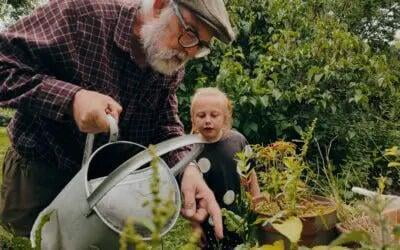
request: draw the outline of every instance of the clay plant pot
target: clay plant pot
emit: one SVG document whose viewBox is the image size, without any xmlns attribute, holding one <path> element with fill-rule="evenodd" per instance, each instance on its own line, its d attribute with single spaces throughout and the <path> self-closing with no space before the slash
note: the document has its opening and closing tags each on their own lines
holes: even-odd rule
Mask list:
<svg viewBox="0 0 400 250">
<path fill-rule="evenodd" d="M 318 206 L 327 207 L 322 210 L 324 211 L 319 211 L 318 214 L 306 214 L 299 217 L 302 221 L 303 227 L 299 244 L 301 245 L 310 247 L 318 245 L 327 244 L 331 242 L 337 235 L 335 229 L 335 225 L 337 222 L 337 216 L 336 207 L 335 203 L 331 200 L 327 198 L 320 196 L 310 196 L 310 204 L 318 204 Z M 290 245 L 289 241 L 282 235 L 275 230 L 271 225 L 266 225 L 268 226 L 262 227 L 263 232 L 267 232 L 262 238 L 263 243 L 272 243 L 277 240 L 283 239 L 285 243 L 285 247 L 288 248 Z M 265 202 L 269 198 L 265 196 L 261 196 L 253 199 L 254 208 L 260 202 Z"/>
</svg>

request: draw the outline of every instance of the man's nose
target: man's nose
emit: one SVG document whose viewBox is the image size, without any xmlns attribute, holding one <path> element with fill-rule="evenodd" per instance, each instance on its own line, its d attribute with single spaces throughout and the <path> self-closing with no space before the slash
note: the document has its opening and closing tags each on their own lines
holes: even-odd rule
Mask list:
<svg viewBox="0 0 400 250">
<path fill-rule="evenodd" d="M 193 46 L 195 47 L 185 48 L 185 52 L 186 51 L 188 57 L 191 59 L 195 57 L 198 52 L 198 46 Z"/>
</svg>

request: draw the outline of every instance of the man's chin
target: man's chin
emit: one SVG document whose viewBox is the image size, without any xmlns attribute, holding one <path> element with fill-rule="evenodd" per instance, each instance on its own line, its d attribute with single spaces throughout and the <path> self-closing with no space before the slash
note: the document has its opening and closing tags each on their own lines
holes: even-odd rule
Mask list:
<svg viewBox="0 0 400 250">
<path fill-rule="evenodd" d="M 150 62 L 152 69 L 162 74 L 170 76 L 177 72 L 180 69 L 184 66 L 184 63 L 177 65 L 179 64 L 172 63 L 165 60 L 161 60 L 163 61 L 156 61 Z"/>
</svg>

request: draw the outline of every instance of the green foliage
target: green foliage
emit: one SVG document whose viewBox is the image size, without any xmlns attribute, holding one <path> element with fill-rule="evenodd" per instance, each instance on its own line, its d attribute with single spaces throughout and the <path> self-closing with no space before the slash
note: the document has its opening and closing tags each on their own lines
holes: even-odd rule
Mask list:
<svg viewBox="0 0 400 250">
<path fill-rule="evenodd" d="M 334 15 L 347 25 L 350 30 L 367 41 L 374 50 L 387 50 L 389 42 L 393 40 L 393 35 L 396 30 L 400 28 L 400 5 L 398 1 L 388 0 L 358 0 L 352 1 L 332 0 L 327 7 L 332 15 Z"/>
<path fill-rule="evenodd" d="M 248 226 L 245 220 L 240 216 L 231 211 L 224 208 L 222 208 L 222 211 L 221 211 L 224 218 L 224 223 L 226 226 L 228 231 L 237 233 L 238 234 L 244 234 L 247 229 L 248 231 Z"/>
<path fill-rule="evenodd" d="M 42 1 L 40 0 L 0 0 L 0 30 L 15 22 L 17 20 L 22 16 L 28 14 L 32 11 L 34 7 L 39 5 Z"/>
<path fill-rule="evenodd" d="M 224 208 L 222 210 L 223 222 L 226 227 L 228 231 L 236 233 L 241 239 L 241 240 L 247 244 L 255 245 L 258 244 L 257 232 L 258 228 L 257 222 L 256 224 L 257 214 L 253 211 L 252 206 L 251 195 L 245 191 L 242 185 L 240 193 L 235 201 L 235 208 L 233 212 Z"/>
<path fill-rule="evenodd" d="M 361 180 L 370 182 L 379 175 L 386 175 L 393 179 L 398 178 L 398 173 L 388 168 L 382 157 L 383 150 L 391 145 L 399 143 L 400 94 L 399 90 L 400 64 L 398 53 L 394 53 L 386 42 L 378 46 L 364 41 L 365 37 L 355 27 L 363 27 L 360 16 L 365 11 L 372 21 L 378 14 L 380 7 L 389 7 L 388 1 L 377 1 L 372 5 L 363 4 L 372 1 L 316 0 L 305 1 L 297 0 L 255 0 L 251 1 L 233 0 L 228 3 L 229 11 L 237 29 L 237 39 L 230 48 L 216 41 L 213 45 L 213 53 L 205 59 L 190 63 L 184 85 L 179 92 L 183 122 L 189 126 L 189 98 L 195 88 L 205 86 L 217 86 L 227 92 L 234 103 L 234 127 L 242 131 L 252 144 L 267 143 L 281 139 L 292 140 L 302 133 L 302 129 L 314 119 L 318 118 L 315 134 L 323 148 L 328 145 L 332 138 L 337 138 L 331 150 L 331 159 L 337 168 L 333 170 L 335 175 L 351 177 L 347 181 L 338 184 L 347 189 Z M 308 157 L 315 164 L 319 156 L 315 145 L 310 145 Z M 335 8 L 346 9 L 347 5 L 352 5 L 347 12 L 332 12 Z M 397 27 L 395 19 L 390 27 Z M 399 187 L 396 182 L 392 188 Z M 356 8 L 359 12 L 349 11 Z M 378 49 L 385 45 L 385 49 Z"/>
<path fill-rule="evenodd" d="M 121 250 L 127 250 L 131 246 L 135 249 L 142 250 L 162 248 L 163 243 L 161 236 L 163 228 L 171 217 L 176 212 L 172 199 L 173 198 L 163 201 L 159 195 L 160 190 L 159 161 L 160 160 L 156 153 L 156 149 L 154 145 L 150 145 L 149 150 L 152 157 L 151 165 L 152 173 L 151 183 L 150 184 L 152 196 L 152 201 L 145 204 L 145 206 L 152 205 L 152 221 L 147 225 L 146 225 L 151 232 L 151 238 L 149 242 L 145 242 L 141 236 L 136 231 L 134 225 L 134 218 L 128 218 L 119 240 Z M 194 250 L 200 237 L 197 233 L 193 232 L 185 245 L 182 245 L 180 249 L 190 250 Z"/>
<path fill-rule="evenodd" d="M 15 112 L 14 110 L 4 108 L 0 108 L 0 126 L 5 126 L 9 123 L 13 116 Z"/>
<path fill-rule="evenodd" d="M 9 250 L 7 249 L 18 250 L 27 250 L 31 249 L 31 247 L 29 239 L 22 237 L 18 237 L 16 236 L 12 233 L 8 231 L 4 228 L 0 226 L 0 249 Z"/>
<path fill-rule="evenodd" d="M 139 250 L 147 250 L 148 246 L 144 243 L 143 239 L 139 236 L 135 230 L 133 220 L 132 218 L 128 218 L 125 225 L 123 230 L 120 236 L 119 245 L 120 243 L 120 250 L 128 250 L 129 245 L 135 246 L 134 247 L 134 249 Z"/>
<path fill-rule="evenodd" d="M 391 167 L 400 168 L 400 151 L 398 147 L 396 146 L 393 147 L 385 150 L 385 154 L 384 155 L 389 158 L 390 158 L 390 162 L 388 163 L 388 167 Z"/>
</svg>

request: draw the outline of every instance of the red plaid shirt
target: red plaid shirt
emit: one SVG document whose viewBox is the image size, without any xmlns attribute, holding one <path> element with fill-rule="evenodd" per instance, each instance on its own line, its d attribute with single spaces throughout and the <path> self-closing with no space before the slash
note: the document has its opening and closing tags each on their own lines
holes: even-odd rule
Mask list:
<svg viewBox="0 0 400 250">
<path fill-rule="evenodd" d="M 133 141 L 143 145 L 154 144 L 171 137 L 182 135 L 184 130 L 178 116 L 178 107 L 176 91 L 184 75 L 183 69 L 170 78 L 148 69 L 144 70 L 139 68 L 133 55 L 132 46 L 142 46 L 132 42 L 132 27 L 138 7 L 138 1 L 108 0 L 52 0 L 15 24 L 0 34 L 0 106 L 7 106 L 17 109 L 16 113 L 8 128 L 13 145 L 17 151 L 27 159 L 42 160 L 61 167 L 75 169 L 79 168 L 82 160 L 82 154 L 86 135 L 80 132 L 74 122 L 71 114 L 73 95 L 82 88 L 96 91 L 110 96 L 120 103 L 123 108 L 119 124 L 121 140 Z M 174 152 L 169 159 L 170 165 L 181 157 L 182 152 Z M 99 143 L 104 143 L 107 135 L 102 135 Z"/>
</svg>

